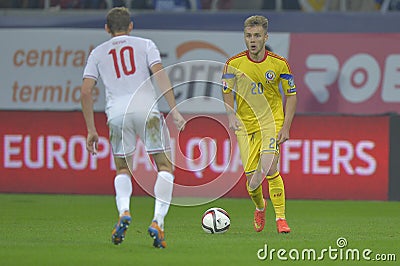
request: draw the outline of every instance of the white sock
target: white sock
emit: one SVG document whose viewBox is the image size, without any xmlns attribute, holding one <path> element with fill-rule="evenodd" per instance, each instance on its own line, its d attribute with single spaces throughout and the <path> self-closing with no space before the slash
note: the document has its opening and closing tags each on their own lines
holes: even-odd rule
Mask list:
<svg viewBox="0 0 400 266">
<path fill-rule="evenodd" d="M 164 171 L 160 171 L 157 176 L 157 179 L 154 186 L 155 202 L 154 216 L 153 220 L 156 220 L 161 229 L 164 230 L 164 217 L 167 215 L 172 197 L 173 187 L 174 175 L 168 172 Z"/>
<path fill-rule="evenodd" d="M 115 191 L 116 195 L 116 203 L 118 211 L 120 216 L 126 211 L 130 211 L 130 200 L 132 192 L 132 186 L 131 177 L 126 174 L 120 174 L 115 177 L 114 182 Z"/>
</svg>

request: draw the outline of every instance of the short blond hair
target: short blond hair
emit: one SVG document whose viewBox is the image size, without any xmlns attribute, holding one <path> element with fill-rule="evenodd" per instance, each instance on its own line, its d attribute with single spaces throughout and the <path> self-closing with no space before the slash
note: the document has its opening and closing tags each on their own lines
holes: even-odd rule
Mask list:
<svg viewBox="0 0 400 266">
<path fill-rule="evenodd" d="M 107 25 L 111 33 L 114 34 L 117 32 L 126 32 L 128 31 L 130 22 L 131 22 L 130 13 L 129 9 L 128 9 L 124 7 L 114 7 L 107 13 L 106 20 Z"/>
<path fill-rule="evenodd" d="M 266 17 L 259 15 L 255 15 L 248 17 L 244 22 L 244 28 L 248 27 L 261 26 L 262 26 L 266 34 L 268 30 L 268 20 Z"/>
</svg>

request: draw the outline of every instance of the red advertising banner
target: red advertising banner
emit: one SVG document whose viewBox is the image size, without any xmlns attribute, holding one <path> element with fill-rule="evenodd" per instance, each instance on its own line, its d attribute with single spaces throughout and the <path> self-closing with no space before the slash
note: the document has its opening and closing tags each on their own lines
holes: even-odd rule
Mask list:
<svg viewBox="0 0 400 266">
<path fill-rule="evenodd" d="M 290 35 L 290 42 L 289 61 L 295 75 L 295 80 L 299 95 L 298 112 L 308 113 L 313 112 L 359 114 L 379 114 L 391 112 L 400 112 L 400 34 L 352 34 L 316 34 L 294 33 Z"/>
<path fill-rule="evenodd" d="M 280 164 L 281 174 L 285 177 L 287 194 L 291 198 L 319 199 L 323 198 L 334 199 L 362 199 L 387 200 L 388 195 L 389 135 L 389 116 L 296 116 L 291 132 L 291 140 L 285 143 L 281 149 L 281 160 Z"/>
<path fill-rule="evenodd" d="M 287 199 L 343 199 L 366 200 L 387 200 L 388 195 L 389 120 L 388 116 L 304 116 L 298 115 L 293 122 L 290 141 L 281 146 L 280 172 L 285 181 Z M 115 173 L 104 113 L 96 113 L 95 118 L 100 136 L 98 156 L 90 156 L 85 149 L 86 134 L 83 118 L 81 112 L 16 112 L 0 111 L 0 118 L 3 123 L 0 133 L 2 151 L 0 155 L 0 192 L 29 193 L 114 194 L 113 181 Z M 233 197 L 248 197 L 245 187 L 245 180 L 235 136 L 227 127 L 226 115 L 186 115 L 188 122 L 184 131 L 178 133 L 170 123 L 172 155 L 176 166 L 174 197 L 200 197 L 217 198 L 222 196 Z M 144 149 L 144 145 L 139 140 L 134 158 L 133 170 L 134 176 L 134 195 L 152 194 L 156 172 Z"/>
<path fill-rule="evenodd" d="M 2 151 L 0 157 L 1 161 L 0 192 L 64 193 L 113 194 L 113 172 L 107 135 L 106 120 L 104 115 L 98 114 L 95 118 L 98 125 L 98 132 L 101 136 L 99 144 L 100 154 L 95 157 L 90 156 L 86 150 L 86 129 L 81 112 L 11 112 L 1 111 L 0 117 L 4 124 L 0 132 Z"/>
</svg>

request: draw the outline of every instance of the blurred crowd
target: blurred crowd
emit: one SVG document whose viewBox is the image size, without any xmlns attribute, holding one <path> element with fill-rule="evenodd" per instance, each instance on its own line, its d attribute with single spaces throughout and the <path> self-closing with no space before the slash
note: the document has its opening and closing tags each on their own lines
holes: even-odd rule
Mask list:
<svg viewBox="0 0 400 266">
<path fill-rule="evenodd" d="M 296 10 L 308 12 L 341 11 L 361 11 L 368 12 L 381 10 L 383 6 L 387 10 L 400 10 L 400 0 L 347 0 L 345 1 L 337 0 L 244 0 L 154 0 L 0 0 L 0 8 L 25 8 L 29 9 L 38 8 L 81 9 L 106 9 L 119 6 L 124 6 L 133 9 L 142 10 L 169 11 L 206 10 Z"/>
</svg>

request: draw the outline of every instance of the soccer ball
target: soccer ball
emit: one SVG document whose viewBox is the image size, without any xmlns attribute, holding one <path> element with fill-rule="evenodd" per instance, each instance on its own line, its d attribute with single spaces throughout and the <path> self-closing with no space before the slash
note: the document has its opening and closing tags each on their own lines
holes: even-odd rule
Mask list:
<svg viewBox="0 0 400 266">
<path fill-rule="evenodd" d="M 224 209 L 216 207 L 209 209 L 205 211 L 202 217 L 202 226 L 203 230 L 207 233 L 213 234 L 224 233 L 229 229 L 230 225 L 230 219 L 229 215 Z"/>
</svg>

